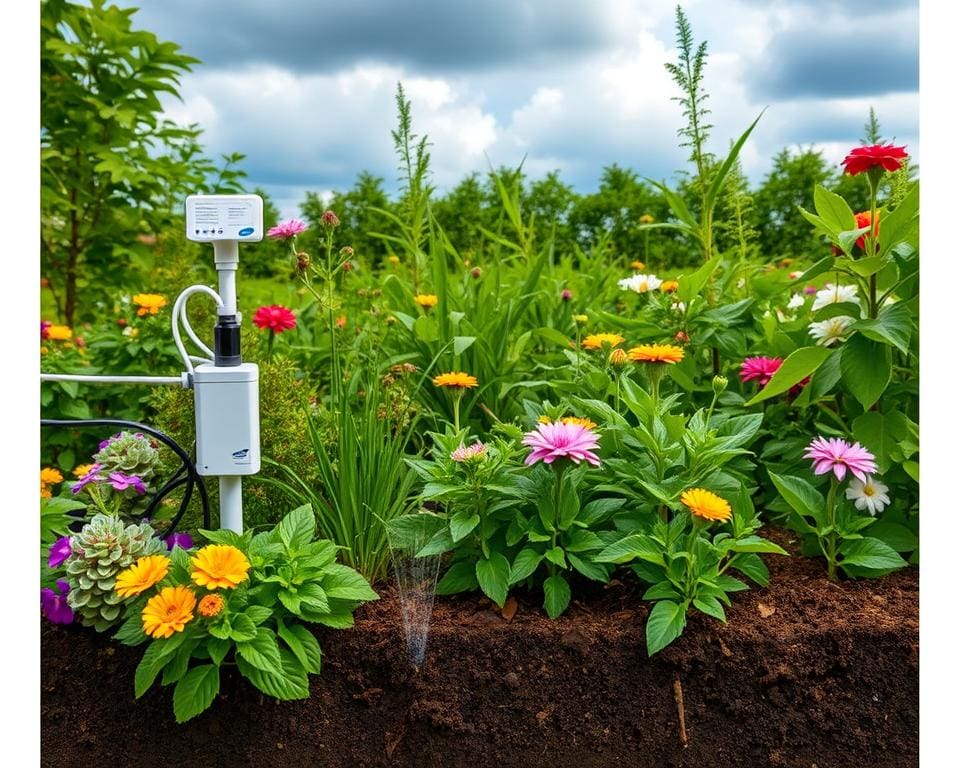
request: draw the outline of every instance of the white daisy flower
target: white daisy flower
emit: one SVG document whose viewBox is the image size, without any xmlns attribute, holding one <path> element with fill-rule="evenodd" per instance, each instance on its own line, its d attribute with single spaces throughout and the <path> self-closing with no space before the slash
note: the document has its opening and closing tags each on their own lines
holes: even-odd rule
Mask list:
<svg viewBox="0 0 960 768">
<path fill-rule="evenodd" d="M 671 309 L 676 312 L 680 314 L 684 313 L 686 310 L 686 303 L 682 302 L 675 302 L 671 304 Z"/>
<path fill-rule="evenodd" d="M 638 293 L 642 293 L 658 289 L 661 285 L 662 281 L 652 274 L 649 275 L 637 273 L 630 277 L 618 281 L 618 286 L 623 290 L 631 290 Z"/>
<path fill-rule="evenodd" d="M 828 283 L 825 288 L 817 292 L 812 307 L 812 311 L 816 311 L 823 307 L 833 303 L 843 303 L 848 302 L 860 305 L 860 300 L 856 295 L 859 288 L 855 285 L 836 285 Z"/>
<path fill-rule="evenodd" d="M 867 474 L 865 482 L 853 476 L 845 492 L 846 498 L 854 501 L 855 508 L 862 511 L 866 509 L 873 517 L 891 503 L 887 494 L 888 488 L 885 484 L 881 483 L 873 476 Z"/>
<path fill-rule="evenodd" d="M 795 309 L 803 307 L 805 303 L 805 298 L 802 294 L 795 293 L 791 297 L 787 305 L 787 309 Z"/>
<path fill-rule="evenodd" d="M 854 318 L 848 316 L 840 315 L 828 319 L 823 321 L 811 323 L 809 327 L 809 333 L 816 341 L 816 345 L 829 346 L 838 341 L 843 340 L 849 327 L 855 322 Z"/>
</svg>

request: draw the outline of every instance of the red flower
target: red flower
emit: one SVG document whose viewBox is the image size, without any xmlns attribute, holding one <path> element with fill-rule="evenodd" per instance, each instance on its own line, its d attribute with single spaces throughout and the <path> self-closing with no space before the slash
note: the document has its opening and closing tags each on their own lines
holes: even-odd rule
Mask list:
<svg viewBox="0 0 960 768">
<path fill-rule="evenodd" d="M 779 369 L 783 361 L 779 358 L 772 358 L 759 356 L 746 358 L 741 365 L 740 377 L 742 382 L 745 383 L 752 380 L 756 380 L 758 385 L 761 389 L 767 385 L 773 376 Z"/>
<path fill-rule="evenodd" d="M 870 226 L 871 220 L 871 213 L 868 211 L 855 213 L 856 225 L 857 230 Z M 865 250 L 865 243 L 866 233 L 856 241 L 856 246 L 862 250 Z M 880 218 L 878 210 L 877 220 L 874 229 L 873 235 L 876 241 L 879 237 L 879 228 Z M 876 244 L 879 248 L 879 243 Z"/>
<path fill-rule="evenodd" d="M 850 151 L 841 164 L 844 166 L 844 172 L 854 176 L 876 167 L 881 167 L 887 171 L 894 171 L 899 170 L 903 162 L 908 156 L 905 150 L 905 146 L 897 147 L 891 145 L 875 145 L 856 148 Z"/>
<path fill-rule="evenodd" d="M 261 329 L 268 329 L 275 333 L 279 333 L 296 327 L 296 318 L 293 312 L 289 309 L 279 305 L 274 305 L 270 306 L 263 306 L 257 309 L 252 318 L 254 324 Z"/>
</svg>

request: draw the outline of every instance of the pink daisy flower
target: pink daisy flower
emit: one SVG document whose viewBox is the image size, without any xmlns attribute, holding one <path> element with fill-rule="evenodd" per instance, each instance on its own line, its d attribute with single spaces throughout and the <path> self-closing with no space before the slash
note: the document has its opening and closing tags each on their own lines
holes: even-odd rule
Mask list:
<svg viewBox="0 0 960 768">
<path fill-rule="evenodd" d="M 848 469 L 856 477 L 862 481 L 866 481 L 866 476 L 877 473 L 877 467 L 874 455 L 857 443 L 851 444 L 839 438 L 829 438 L 817 437 L 809 445 L 803 457 L 813 459 L 813 470 L 816 475 L 826 474 L 832 469 L 837 480 L 843 480 Z"/>
<path fill-rule="evenodd" d="M 299 219 L 294 219 L 278 224 L 268 230 L 267 236 L 273 239 L 289 239 L 301 233 L 307 229 L 307 225 Z"/>
<path fill-rule="evenodd" d="M 281 333 L 296 327 L 296 315 L 289 309 L 280 305 L 260 306 L 255 312 L 252 318 L 253 323 L 262 330 L 268 329 L 276 333 Z"/>
<path fill-rule="evenodd" d="M 766 386 L 782 364 L 783 360 L 779 358 L 761 357 L 749 357 L 744 360 L 741 367 L 740 376 L 742 382 L 745 383 L 749 381 L 756 380 L 758 385 L 761 389 Z"/>
<path fill-rule="evenodd" d="M 525 464 L 530 465 L 542 460 L 546 464 L 551 464 L 558 458 L 568 458 L 578 464 L 584 460 L 595 466 L 601 465 L 599 459 L 591 450 L 598 448 L 598 436 L 590 429 L 575 423 L 558 422 L 549 424 L 538 424 L 536 429 L 524 435 L 522 443 L 534 450 L 525 458 Z"/>
</svg>

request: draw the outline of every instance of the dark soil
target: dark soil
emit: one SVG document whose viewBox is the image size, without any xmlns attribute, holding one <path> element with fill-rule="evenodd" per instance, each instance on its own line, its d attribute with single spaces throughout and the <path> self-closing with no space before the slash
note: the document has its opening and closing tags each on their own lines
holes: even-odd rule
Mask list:
<svg viewBox="0 0 960 768">
<path fill-rule="evenodd" d="M 473 766 L 647 766 L 844 768 L 855 765 L 901 768 L 918 765 L 918 572 L 913 568 L 876 580 L 830 584 L 817 560 L 768 556 L 772 586 L 736 594 L 725 625 L 699 614 L 691 616 L 684 636 L 652 659 L 647 658 L 643 626 L 650 605 L 640 600 L 642 589 L 631 577 L 596 590 L 585 584 L 567 614 L 553 622 L 544 617 L 533 594 L 509 622 L 479 598 L 437 599 L 425 666 L 415 673 L 406 661 L 394 590 L 381 589 L 382 600 L 358 609 L 356 628 L 347 631 L 317 630 L 325 654 L 323 674 L 312 678 L 310 700 L 280 703 L 262 695 L 233 673 L 224 672 L 219 696 L 210 711 L 179 727 L 172 718 L 171 688 L 154 688 L 138 701 L 133 696 L 133 674 L 143 649 L 123 647 L 88 629 L 44 624 L 42 635 L 42 765 L 51 766 L 111 765 L 126 768 L 169 766 Z M 678 702 L 680 692 L 687 743 L 682 742 Z M 795 552 L 785 533 L 771 536 Z"/>
</svg>

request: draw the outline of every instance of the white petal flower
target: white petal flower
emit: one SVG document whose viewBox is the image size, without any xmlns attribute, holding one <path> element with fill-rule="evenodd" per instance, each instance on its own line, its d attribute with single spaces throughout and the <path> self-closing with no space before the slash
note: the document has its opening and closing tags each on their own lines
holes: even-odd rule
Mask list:
<svg viewBox="0 0 960 768">
<path fill-rule="evenodd" d="M 682 302 L 675 302 L 671 304 L 671 309 L 679 314 L 683 314 L 686 310 L 686 303 Z"/>
<path fill-rule="evenodd" d="M 873 517 L 891 503 L 887 494 L 888 488 L 885 484 L 881 483 L 873 476 L 867 474 L 865 482 L 853 476 L 845 492 L 847 499 L 853 500 L 856 508 L 862 511 L 866 509 Z"/>
<path fill-rule="evenodd" d="M 805 302 L 805 299 L 803 295 L 798 293 L 794 293 L 791 297 L 787 305 L 787 309 L 796 309 L 804 306 Z"/>
<path fill-rule="evenodd" d="M 618 286 L 623 290 L 631 290 L 638 293 L 642 293 L 658 289 L 661 285 L 662 281 L 652 274 L 649 275 L 637 273 L 630 277 L 618 281 Z"/>
<path fill-rule="evenodd" d="M 816 311 L 821 308 L 833 303 L 842 303 L 849 302 L 860 306 L 860 300 L 856 295 L 859 288 L 855 285 L 835 285 L 829 282 L 824 288 L 816 293 L 814 302 L 812 306 L 812 311 Z"/>
<path fill-rule="evenodd" d="M 796 271 L 791 271 L 789 274 L 789 278 L 792 279 L 796 279 L 798 278 L 804 273 L 803 270 L 794 270 Z"/>
<path fill-rule="evenodd" d="M 809 333 L 816 341 L 816 345 L 829 346 L 843 339 L 850 326 L 855 322 L 854 318 L 848 316 L 840 315 L 823 321 L 811 323 L 809 327 Z"/>
</svg>

